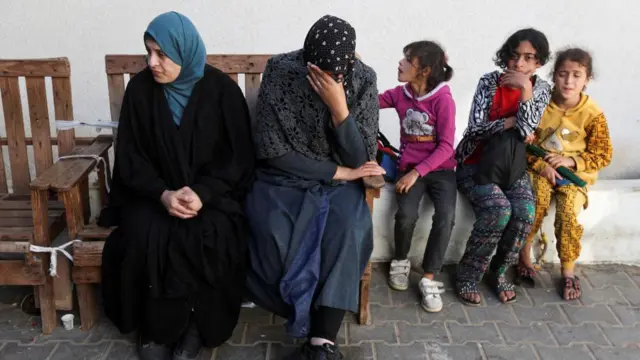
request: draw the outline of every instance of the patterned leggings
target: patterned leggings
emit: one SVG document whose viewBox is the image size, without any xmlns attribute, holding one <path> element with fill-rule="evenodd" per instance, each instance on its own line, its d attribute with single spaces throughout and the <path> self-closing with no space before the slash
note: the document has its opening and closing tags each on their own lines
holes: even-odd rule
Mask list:
<svg viewBox="0 0 640 360">
<path fill-rule="evenodd" d="M 579 223 L 577 218 L 582 209 L 587 207 L 587 198 L 585 190 L 573 185 L 558 186 L 554 188 L 548 180 L 534 173 L 530 174 L 533 189 L 536 197 L 536 212 L 534 224 L 532 230 L 527 239 L 528 243 L 532 242 L 536 233 L 540 228 L 544 219 L 548 214 L 553 194 L 556 199 L 556 217 L 554 222 L 557 251 L 563 268 L 568 270 L 572 269 L 581 252 L 581 240 L 583 233 L 583 226 Z"/>
<path fill-rule="evenodd" d="M 494 184 L 480 185 L 475 184 L 473 177 L 477 167 L 473 165 L 458 164 L 457 177 L 458 189 L 470 202 L 474 211 L 476 219 L 463 256 L 458 266 L 457 282 L 460 286 L 469 283 L 476 283 L 481 280 L 491 259 L 491 269 L 499 274 L 503 273 L 511 266 L 517 263 L 521 246 L 530 233 L 535 216 L 534 199 L 529 177 L 526 173 L 508 189 L 504 191 Z M 490 259 L 495 250 L 495 256 Z"/>
</svg>

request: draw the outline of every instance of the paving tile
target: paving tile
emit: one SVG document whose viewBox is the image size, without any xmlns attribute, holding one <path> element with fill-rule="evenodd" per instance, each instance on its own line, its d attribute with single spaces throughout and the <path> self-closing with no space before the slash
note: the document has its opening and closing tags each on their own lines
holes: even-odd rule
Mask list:
<svg viewBox="0 0 640 360">
<path fill-rule="evenodd" d="M 620 291 L 623 296 L 629 303 L 632 306 L 640 307 L 640 289 L 637 288 L 633 286 L 627 286 L 625 287 L 619 286 L 616 288 Z"/>
<path fill-rule="evenodd" d="M 580 301 L 585 305 L 591 305 L 598 304 L 609 305 L 624 306 L 628 305 L 627 300 L 621 296 L 619 292 L 614 288 L 590 289 L 583 287 L 581 296 Z"/>
<path fill-rule="evenodd" d="M 579 306 L 561 305 L 561 307 L 566 314 L 571 324 L 577 325 L 586 322 L 604 323 L 614 325 L 620 325 L 614 314 L 610 311 L 608 307 L 604 305 L 594 305 L 593 307 Z"/>
<path fill-rule="evenodd" d="M 234 329 L 231 338 L 227 341 L 231 344 L 236 345 L 243 345 L 243 337 L 245 333 L 246 328 L 248 327 L 248 323 L 238 323 Z"/>
<path fill-rule="evenodd" d="M 555 343 L 546 325 L 542 323 L 534 323 L 527 326 L 516 326 L 504 324 L 497 324 L 504 337 L 507 344 L 524 343 L 532 343 L 537 342 L 544 345 L 549 344 L 553 344 Z"/>
<path fill-rule="evenodd" d="M 417 305 L 393 306 L 389 307 L 372 304 L 371 303 L 370 308 L 372 320 L 374 324 L 392 321 L 404 321 L 410 323 L 418 323 L 418 314 Z"/>
<path fill-rule="evenodd" d="M 618 347 L 635 346 L 640 347 L 640 325 L 636 325 L 635 327 L 626 327 L 616 326 L 602 325 L 601 328 L 602 330 L 613 345 Z"/>
<path fill-rule="evenodd" d="M 88 339 L 91 334 L 90 332 L 83 331 L 77 326 L 70 330 L 66 330 L 61 326 L 56 327 L 53 332 L 49 335 L 40 335 L 35 339 L 36 343 L 44 343 L 50 341 L 69 341 L 75 343 L 83 343 Z"/>
<path fill-rule="evenodd" d="M 136 347 L 133 343 L 121 342 L 114 342 L 107 355 L 105 360 L 138 360 L 137 352 Z"/>
<path fill-rule="evenodd" d="M 108 348 L 110 344 L 105 342 L 105 343 L 93 345 L 82 345 L 64 342 L 61 342 L 50 358 L 50 360 L 67 360 L 72 359 L 95 360 L 103 359 L 105 357 Z"/>
<path fill-rule="evenodd" d="M 574 343 L 592 343 L 605 346 L 609 346 L 609 342 L 605 338 L 603 334 L 595 324 L 587 323 L 580 325 L 563 325 L 549 324 L 550 330 L 560 346 L 571 345 Z"/>
<path fill-rule="evenodd" d="M 355 324 L 348 324 L 348 345 L 356 345 L 363 341 L 383 341 L 389 344 L 393 344 L 397 343 L 394 324 L 392 323 L 386 323 L 375 325 L 363 326 Z"/>
<path fill-rule="evenodd" d="M 56 345 L 55 343 L 40 345 L 20 345 L 13 343 L 7 343 L 0 351 L 0 359 L 5 360 L 39 360 L 46 359 L 54 349 Z"/>
<path fill-rule="evenodd" d="M 483 359 L 478 343 L 468 343 L 464 345 L 446 345 L 435 343 L 426 343 L 425 345 L 427 354 L 431 360 L 479 360 Z"/>
<path fill-rule="evenodd" d="M 441 322 L 448 321 L 457 322 L 461 324 L 469 324 L 463 308 L 463 305 L 459 303 L 455 303 L 448 306 L 446 304 L 440 312 L 434 313 L 430 313 L 423 310 L 421 306 L 418 305 L 418 312 L 421 324 L 430 324 L 436 322 Z"/>
<path fill-rule="evenodd" d="M 419 293 L 417 288 L 411 287 L 407 290 L 403 291 L 390 290 L 391 298 L 391 302 L 394 306 L 401 305 L 406 305 L 419 304 L 421 300 L 421 296 Z"/>
<path fill-rule="evenodd" d="M 34 320 L 15 307 L 7 308 L 0 311 L 0 341 L 7 340 L 17 341 L 23 343 L 29 343 L 34 341 L 42 332 L 41 323 Z"/>
<path fill-rule="evenodd" d="M 364 343 L 360 345 L 342 346 L 339 347 L 341 353 L 344 355 L 345 359 L 362 360 L 374 360 L 372 343 Z M 269 343 L 269 355 L 267 360 L 281 360 L 299 349 L 299 345 L 285 345 L 274 343 Z"/>
<path fill-rule="evenodd" d="M 594 346 L 590 346 L 594 354 L 598 360 L 635 360 L 640 359 L 640 348 L 602 348 Z"/>
<path fill-rule="evenodd" d="M 370 304 L 378 304 L 387 306 L 391 306 L 391 298 L 390 289 L 385 285 L 381 286 L 378 286 L 370 288 L 369 297 Z"/>
<path fill-rule="evenodd" d="M 486 355 L 488 360 L 509 360 L 513 359 L 522 360 L 538 360 L 532 348 L 528 345 L 504 346 L 496 346 L 489 344 L 481 344 L 482 347 Z"/>
<path fill-rule="evenodd" d="M 559 293 L 557 289 L 531 288 L 533 289 L 526 289 L 529 296 L 532 300 L 534 306 L 542 306 L 546 305 L 559 304 L 580 305 L 580 302 L 577 300 L 567 301 L 562 298 Z"/>
<path fill-rule="evenodd" d="M 211 359 L 220 360 L 264 360 L 266 357 L 268 344 L 260 344 L 253 346 L 234 346 L 225 344 L 215 349 L 215 354 Z"/>
<path fill-rule="evenodd" d="M 449 343 L 450 341 L 443 323 L 437 323 L 429 325 L 411 325 L 404 323 L 399 323 L 397 324 L 400 342 L 402 344 L 406 344 L 415 341 L 423 341 L 443 343 Z"/>
<path fill-rule="evenodd" d="M 254 344 L 262 342 L 280 342 L 286 344 L 294 344 L 294 339 L 288 336 L 283 325 L 274 325 L 252 324 L 248 324 L 245 335 L 246 344 Z"/>
<path fill-rule="evenodd" d="M 621 271 L 613 271 L 607 270 L 601 269 L 603 270 L 584 270 L 582 271 L 584 275 L 588 280 L 591 285 L 595 288 L 605 288 L 615 286 L 620 287 L 624 287 L 633 286 L 630 278 L 625 272 Z"/>
<path fill-rule="evenodd" d="M 466 311 L 469 317 L 470 322 L 475 325 L 479 325 L 485 322 L 500 322 L 508 324 L 517 324 L 517 320 L 509 304 L 504 306 L 496 307 L 467 307 Z"/>
<path fill-rule="evenodd" d="M 240 314 L 238 322 L 247 322 L 265 324 L 271 324 L 273 314 L 257 306 L 253 308 L 241 308 Z"/>
<path fill-rule="evenodd" d="M 640 307 L 634 307 L 636 308 L 624 306 L 611 306 L 612 311 L 614 312 L 623 325 L 627 325 L 628 326 L 633 325 L 640 322 Z"/>
<path fill-rule="evenodd" d="M 135 341 L 136 337 L 136 331 L 129 334 L 121 334 L 115 325 L 109 321 L 105 319 L 103 319 L 96 324 L 91 330 L 90 328 L 88 339 L 87 337 L 86 342 L 91 343 L 95 343 L 100 342 L 106 340 L 120 340 Z"/>
<path fill-rule="evenodd" d="M 392 345 L 377 343 L 374 344 L 377 359 L 394 360 L 427 360 L 426 350 L 423 343 L 415 343 L 407 345 Z"/>
<path fill-rule="evenodd" d="M 451 337 L 452 343 L 457 344 L 462 344 L 466 342 L 487 342 L 498 345 L 502 345 L 503 342 L 499 335 L 495 326 L 493 323 L 486 323 L 483 325 L 461 325 L 454 323 L 446 323 L 447 328 Z"/>
<path fill-rule="evenodd" d="M 550 347 L 546 346 L 534 345 L 539 355 L 540 359 L 545 360 L 590 360 L 592 359 L 587 348 L 583 345 L 576 345 L 569 347 Z"/>
<path fill-rule="evenodd" d="M 523 325 L 528 325 L 532 323 L 549 322 L 560 324 L 568 324 L 568 321 L 566 320 L 559 307 L 554 305 L 538 307 L 523 307 L 516 304 L 512 306 L 514 311 L 522 326 Z"/>
</svg>

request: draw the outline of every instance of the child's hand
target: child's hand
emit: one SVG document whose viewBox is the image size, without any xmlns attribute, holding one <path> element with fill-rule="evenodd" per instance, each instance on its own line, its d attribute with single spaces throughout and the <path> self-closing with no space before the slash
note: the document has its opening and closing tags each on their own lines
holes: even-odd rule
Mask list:
<svg viewBox="0 0 640 360">
<path fill-rule="evenodd" d="M 536 138 L 535 134 L 532 133 L 527 136 L 524 141 L 526 145 L 527 144 L 533 144 L 535 142 Z"/>
<path fill-rule="evenodd" d="M 396 184 L 396 192 L 399 193 L 407 193 L 415 183 L 420 176 L 418 172 L 414 169 L 409 172 L 402 177 Z"/>
<path fill-rule="evenodd" d="M 556 185 L 556 179 L 561 180 L 563 179 L 561 175 L 551 166 L 550 165 L 546 165 L 546 167 L 541 171 L 540 176 L 544 177 L 545 178 L 554 186 Z"/>
<path fill-rule="evenodd" d="M 543 159 L 548 163 L 555 169 L 559 168 L 559 167 L 563 166 L 567 168 L 575 168 L 576 164 L 574 159 L 569 157 L 563 156 L 559 154 L 556 154 L 550 153 Z"/>
<path fill-rule="evenodd" d="M 346 96 L 342 82 L 334 80 L 331 76 L 323 71 L 318 66 L 311 64 L 307 65 L 309 71 L 307 78 L 311 86 L 329 108 L 332 115 L 335 119 L 338 125 L 348 116 L 349 112 L 346 102 Z M 341 80 L 341 74 L 339 78 Z"/>
<path fill-rule="evenodd" d="M 500 79 L 500 85 L 518 89 L 523 89 L 527 87 L 531 87 L 532 85 L 529 76 L 525 74 L 511 70 L 506 70 L 503 75 Z"/>
</svg>

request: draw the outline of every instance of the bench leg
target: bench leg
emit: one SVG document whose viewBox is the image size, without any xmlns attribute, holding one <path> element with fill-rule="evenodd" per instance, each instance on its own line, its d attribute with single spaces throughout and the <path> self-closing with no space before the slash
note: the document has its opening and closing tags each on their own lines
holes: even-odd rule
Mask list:
<svg viewBox="0 0 640 360">
<path fill-rule="evenodd" d="M 76 284 L 78 299 L 81 322 L 81 329 L 88 332 L 97 322 L 99 316 L 98 313 L 98 308 L 96 296 L 96 291 L 93 284 Z"/>
<path fill-rule="evenodd" d="M 38 294 L 41 316 L 43 334 L 47 335 L 51 334 L 57 325 L 56 310 L 54 299 L 53 279 L 48 275 L 45 284 L 38 286 L 37 294 Z"/>
<path fill-rule="evenodd" d="M 53 279 L 53 283 L 55 300 L 55 306 L 57 310 L 62 310 L 69 311 L 73 310 L 73 285 L 71 279 L 70 261 L 62 254 L 58 254 L 57 259 L 57 270 L 58 276 Z"/>
<path fill-rule="evenodd" d="M 359 306 L 358 321 L 360 325 L 367 325 L 369 322 L 369 291 L 371 275 L 371 263 L 369 263 L 366 268 L 365 272 L 362 277 L 360 283 L 360 297 Z"/>
</svg>

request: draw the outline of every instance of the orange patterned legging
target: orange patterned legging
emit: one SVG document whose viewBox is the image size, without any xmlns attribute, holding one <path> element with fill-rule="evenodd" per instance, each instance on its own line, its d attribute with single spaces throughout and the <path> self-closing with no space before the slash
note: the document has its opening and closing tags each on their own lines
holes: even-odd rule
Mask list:
<svg viewBox="0 0 640 360">
<path fill-rule="evenodd" d="M 583 233 L 583 226 L 579 223 L 577 218 L 582 209 L 587 207 L 587 198 L 585 190 L 574 185 L 568 185 L 553 187 L 549 181 L 535 173 L 530 172 L 532 186 L 536 201 L 536 214 L 532 230 L 527 239 L 527 243 L 531 243 L 536 234 L 539 230 L 545 217 L 547 216 L 551 203 L 552 195 L 556 197 L 556 215 L 554 225 L 555 228 L 556 246 L 560 260 L 564 269 L 572 269 L 581 252 L 581 240 Z"/>
</svg>

